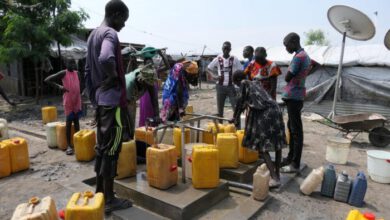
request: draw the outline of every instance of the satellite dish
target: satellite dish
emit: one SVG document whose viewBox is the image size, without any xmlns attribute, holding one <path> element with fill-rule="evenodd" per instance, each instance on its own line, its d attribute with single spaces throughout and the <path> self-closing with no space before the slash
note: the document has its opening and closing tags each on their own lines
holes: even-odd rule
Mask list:
<svg viewBox="0 0 390 220">
<path fill-rule="evenodd" d="M 347 37 L 351 38 L 351 39 L 363 41 L 368 40 L 374 37 L 375 33 L 375 27 L 373 23 L 368 16 L 361 12 L 355 9 L 348 6 L 341 5 L 337 5 L 330 8 L 327 15 L 328 19 L 331 24 L 336 30 L 342 34 L 345 32 Z"/>
<path fill-rule="evenodd" d="M 348 6 L 340 5 L 330 7 L 327 14 L 330 23 L 337 31 L 343 35 L 342 41 L 340 61 L 339 63 L 335 87 L 335 91 L 333 103 L 332 110 L 329 115 L 330 118 L 333 118 L 336 114 L 336 107 L 337 99 L 339 94 L 341 73 L 343 61 L 345 45 L 346 37 L 356 40 L 365 41 L 370 39 L 374 37 L 375 33 L 375 27 L 373 23 L 368 16 L 361 12 L 355 9 Z"/>
<path fill-rule="evenodd" d="M 385 36 L 384 43 L 388 50 L 389 49 L 390 51 L 390 29 Z"/>
</svg>

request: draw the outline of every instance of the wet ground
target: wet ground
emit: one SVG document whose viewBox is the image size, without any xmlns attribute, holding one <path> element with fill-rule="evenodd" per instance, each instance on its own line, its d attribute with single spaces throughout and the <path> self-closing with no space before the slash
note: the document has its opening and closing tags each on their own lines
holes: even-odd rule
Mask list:
<svg viewBox="0 0 390 220">
<path fill-rule="evenodd" d="M 47 147 L 46 140 L 42 138 L 45 134 L 41 121 L 41 106 L 50 102 L 58 107 L 59 120 L 64 120 L 60 97 L 45 98 L 38 106 L 33 99 L 25 99 L 17 108 L 9 108 L 4 102 L 0 100 L 0 117 L 9 120 L 9 126 L 19 130 L 31 131 L 35 136 L 30 135 L 14 130 L 9 131 L 11 136 L 20 136 L 26 138 L 29 145 L 30 169 L 4 178 L 0 179 L 0 219 L 9 219 L 15 207 L 22 202 L 26 202 L 31 196 L 40 196 L 51 195 L 55 200 L 58 208 L 64 208 L 68 199 L 73 192 L 87 186 L 77 185 L 81 180 L 94 175 L 93 170 L 93 162 L 85 163 L 77 162 L 73 156 L 66 156 L 63 151 L 50 149 Z M 338 131 L 304 118 L 304 131 L 305 137 L 303 155 L 303 161 L 309 165 L 299 178 L 294 179 L 281 193 L 272 193 L 271 201 L 260 211 L 257 218 L 261 219 L 344 219 L 353 207 L 321 196 L 317 191 L 310 196 L 304 196 L 299 191 L 299 185 L 312 169 L 328 164 L 325 159 L 326 147 L 326 137 L 336 135 Z M 359 210 L 375 212 L 378 217 L 390 218 L 390 185 L 376 183 L 369 179 L 367 193 L 365 199 L 366 205 Z M 377 149 L 368 143 L 367 136 L 362 133 L 352 144 L 347 165 L 335 165 L 337 172 L 345 170 L 354 177 L 360 169 L 367 174 L 367 150 Z M 216 114 L 216 108 L 215 92 L 212 85 L 203 85 L 203 90 L 192 90 L 190 104 L 194 106 L 194 111 L 207 114 Z M 243 195 L 233 193 L 230 198 L 218 204 L 198 217 L 202 219 L 218 219 L 228 210 L 243 201 Z M 81 119 L 81 128 L 90 128 L 86 123 L 92 119 L 92 111 L 88 111 L 89 116 Z M 232 111 L 226 108 L 226 117 L 231 117 Z M 384 149 L 390 152 L 390 146 Z"/>
</svg>

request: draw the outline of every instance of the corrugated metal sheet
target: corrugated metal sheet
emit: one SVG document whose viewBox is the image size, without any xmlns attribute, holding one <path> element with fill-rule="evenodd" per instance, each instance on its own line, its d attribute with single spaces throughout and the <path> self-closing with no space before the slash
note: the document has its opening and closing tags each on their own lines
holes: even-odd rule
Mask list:
<svg viewBox="0 0 390 220">
<path fill-rule="evenodd" d="M 338 102 L 336 107 L 336 111 L 338 115 L 342 115 L 362 113 L 377 113 L 381 114 L 387 118 L 390 119 L 390 107 L 383 106 L 370 104 L 354 103 L 342 102 Z M 320 114 L 324 116 L 328 116 L 331 110 L 332 106 L 332 101 L 322 101 L 321 103 L 317 104 L 310 102 L 305 102 L 304 106 L 304 111 L 307 112 L 311 112 Z"/>
</svg>

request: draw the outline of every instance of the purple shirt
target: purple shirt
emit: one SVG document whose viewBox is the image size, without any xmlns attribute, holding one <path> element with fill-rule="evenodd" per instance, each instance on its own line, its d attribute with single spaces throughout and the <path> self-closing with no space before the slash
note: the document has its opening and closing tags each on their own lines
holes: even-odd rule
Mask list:
<svg viewBox="0 0 390 220">
<path fill-rule="evenodd" d="M 296 53 L 293 58 L 288 69 L 288 70 L 293 76 L 291 80 L 287 84 L 284 88 L 284 90 L 282 94 L 282 99 L 304 100 L 306 93 L 305 81 L 306 77 L 310 70 L 311 59 L 308 55 L 304 50 L 305 49 L 301 49 L 296 52 Z"/>
<path fill-rule="evenodd" d="M 118 64 L 118 59 L 116 58 L 117 48 L 120 45 L 116 30 L 106 26 L 100 26 L 91 33 L 87 41 L 88 48 L 86 60 L 85 75 L 86 73 L 86 86 L 90 93 L 89 93 L 92 104 L 102 106 L 118 106 L 120 102 L 121 90 L 120 83 L 115 87 L 102 92 L 101 87 L 102 83 L 107 77 L 107 72 L 115 72 Z"/>
</svg>

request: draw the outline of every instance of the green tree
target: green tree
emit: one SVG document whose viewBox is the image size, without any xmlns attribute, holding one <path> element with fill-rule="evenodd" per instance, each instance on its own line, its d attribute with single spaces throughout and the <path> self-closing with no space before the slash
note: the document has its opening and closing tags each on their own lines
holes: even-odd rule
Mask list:
<svg viewBox="0 0 390 220">
<path fill-rule="evenodd" d="M 26 58 L 31 60 L 34 64 L 35 84 L 35 94 L 38 101 L 39 97 L 39 92 L 43 80 L 39 80 L 42 72 L 38 66 L 42 62 L 49 56 L 50 46 L 53 42 L 67 46 L 71 44 L 71 34 L 75 34 L 84 30 L 82 23 L 89 17 L 83 10 L 77 11 L 72 11 L 69 9 L 71 4 L 71 0 L 12 0 L 8 4 L 4 1 L 0 1 L 0 62 L 5 63 Z"/>
<path fill-rule="evenodd" d="M 320 29 L 316 29 L 318 30 L 309 30 L 309 31 L 304 33 L 306 38 L 305 43 L 305 45 L 314 45 L 325 46 L 329 45 L 329 41 L 326 38 L 324 32 Z"/>
</svg>

